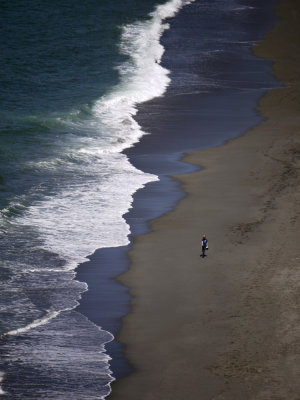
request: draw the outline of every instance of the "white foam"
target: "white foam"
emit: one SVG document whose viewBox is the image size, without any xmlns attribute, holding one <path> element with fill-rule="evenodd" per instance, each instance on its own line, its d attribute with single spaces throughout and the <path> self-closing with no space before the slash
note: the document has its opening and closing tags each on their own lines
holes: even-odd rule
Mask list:
<svg viewBox="0 0 300 400">
<path fill-rule="evenodd" d="M 0 396 L 3 395 L 4 395 L 7 393 L 2 389 L 1 384 L 4 378 L 4 374 L 5 376 L 4 372 L 0 371 Z"/>
<path fill-rule="evenodd" d="M 95 158 L 94 163 L 86 166 L 86 178 L 81 176 L 78 182 L 71 180 L 69 185 L 59 191 L 54 195 L 33 204 L 22 216 L 15 219 L 15 223 L 28 224 L 40 232 L 41 237 L 44 241 L 43 248 L 58 254 L 66 260 L 68 269 L 73 269 L 97 248 L 122 246 L 128 244 L 129 227 L 123 216 L 131 207 L 133 193 L 150 181 L 157 180 L 156 176 L 144 173 L 138 170 L 129 163 L 125 155 L 117 153 Z"/>
<path fill-rule="evenodd" d="M 97 101 L 93 109 L 94 114 L 97 119 L 101 121 L 101 126 L 105 126 L 113 140 L 109 144 L 109 150 L 119 152 L 131 146 L 139 140 L 145 134 L 133 117 L 137 114 L 137 105 L 141 103 L 162 95 L 165 91 L 170 82 L 169 71 L 161 66 L 160 62 L 164 52 L 164 49 L 159 40 L 164 31 L 169 28 L 168 24 L 164 22 L 166 18 L 174 17 L 175 15 L 182 6 L 191 2 L 183 0 L 171 0 L 165 4 L 157 6 L 155 10 L 150 15 L 151 18 L 147 21 L 126 25 L 123 29 L 120 51 L 129 57 L 128 61 L 124 63 L 117 68 L 120 74 L 120 83 L 107 94 Z M 101 151 L 107 151 L 107 149 L 101 149 Z"/>
<path fill-rule="evenodd" d="M 68 310 L 63 310 L 61 311 L 51 311 L 47 313 L 45 317 L 38 319 L 35 320 L 31 323 L 23 327 L 13 330 L 10 331 L 4 334 L 7 336 L 13 336 L 30 331 L 30 330 L 39 326 L 47 324 L 48 322 L 56 317 L 63 311 L 67 311 Z"/>
</svg>

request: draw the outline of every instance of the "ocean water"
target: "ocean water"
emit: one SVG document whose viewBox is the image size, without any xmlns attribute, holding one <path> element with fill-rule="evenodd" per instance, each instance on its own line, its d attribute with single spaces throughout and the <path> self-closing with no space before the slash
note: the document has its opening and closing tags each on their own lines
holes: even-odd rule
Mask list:
<svg viewBox="0 0 300 400">
<path fill-rule="evenodd" d="M 137 104 L 163 94 L 170 81 L 167 70 L 159 64 L 164 50 L 158 40 L 168 27 L 165 19 L 173 16 L 188 2 L 184 0 L 135 2 L 131 1 L 40 2 L 33 0 L 28 2 L 14 1 L 1 2 L 1 71 L 1 239 L 1 321 L 3 397 L 9 399 L 91 399 L 102 398 L 109 393 L 112 378 L 104 345 L 114 337 L 74 310 L 87 285 L 74 279 L 76 266 L 98 248 L 123 246 L 128 243 L 129 227 L 123 216 L 130 208 L 133 194 L 149 182 L 157 180 L 157 176 L 139 171 L 121 151 L 133 145 L 145 134 L 134 119 Z"/>
<path fill-rule="evenodd" d="M 263 7 L 257 1 L 151 0 L 125 0 L 47 1 L 43 2 L 12 0 L 0 2 L 1 38 L 0 199 L 0 280 L 1 338 L 0 395 L 4 400 L 19 399 L 103 399 L 111 392 L 110 383 L 114 380 L 110 357 L 105 348 L 114 338 L 112 333 L 77 309 L 80 299 L 89 288 L 87 283 L 75 280 L 75 268 L 97 249 L 125 248 L 130 242 L 132 228 L 126 218 L 137 193 L 167 179 L 164 175 L 174 171 L 167 160 L 178 159 L 181 152 L 219 143 L 242 132 L 250 124 L 259 120 L 251 108 L 258 97 L 273 84 L 266 76 L 270 65 L 251 63 L 254 58 L 249 49 L 255 40 L 262 39 L 266 26 L 262 16 L 271 12 L 271 0 Z M 236 127 L 218 128 L 214 125 L 206 125 L 208 113 L 231 94 L 239 105 L 241 91 L 247 100 Z M 207 117 L 200 123 L 207 128 L 204 142 L 199 130 L 199 120 L 195 121 L 195 114 Z M 197 96 L 198 101 L 187 102 L 185 96 Z M 187 29 L 187 20 L 194 24 L 194 29 Z M 182 131 L 182 125 L 188 122 L 189 130 Z M 228 51 L 236 41 L 235 51 Z M 244 63 L 251 64 L 252 69 L 246 69 Z M 212 36 L 211 32 L 219 32 L 219 37 Z"/>
</svg>

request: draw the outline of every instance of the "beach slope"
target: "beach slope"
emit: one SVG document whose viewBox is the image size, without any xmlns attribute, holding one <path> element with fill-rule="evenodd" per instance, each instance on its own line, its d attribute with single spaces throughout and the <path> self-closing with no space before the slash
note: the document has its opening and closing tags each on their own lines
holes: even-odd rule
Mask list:
<svg viewBox="0 0 300 400">
<path fill-rule="evenodd" d="M 266 120 L 242 136 L 219 147 L 188 154 L 184 161 L 205 167 L 197 172 L 176 177 L 181 183 L 186 196 L 173 211 L 151 222 L 151 232 L 135 237 L 130 255 L 131 263 L 129 271 L 119 278 L 130 289 L 132 300 L 131 313 L 125 317 L 119 338 L 126 346 L 126 356 L 136 370 L 131 375 L 114 383 L 110 400 L 182 400 L 299 399 L 300 393 L 299 372 L 299 280 L 297 274 L 300 262 L 299 245 L 299 214 L 300 94 L 299 43 L 295 43 L 295 38 L 299 37 L 300 8 L 296 1 L 284 0 L 275 8 L 281 20 L 254 50 L 257 56 L 275 60 L 274 73 L 284 87 L 270 91 L 259 102 L 258 111 Z M 209 249 L 204 259 L 200 257 L 201 237 L 204 232 L 208 237 Z"/>
</svg>

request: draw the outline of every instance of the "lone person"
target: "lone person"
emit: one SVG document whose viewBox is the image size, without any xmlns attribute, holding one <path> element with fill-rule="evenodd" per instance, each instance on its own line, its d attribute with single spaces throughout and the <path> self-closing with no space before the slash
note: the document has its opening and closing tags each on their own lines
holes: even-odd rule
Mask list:
<svg viewBox="0 0 300 400">
<path fill-rule="evenodd" d="M 202 255 L 203 259 L 205 256 L 205 252 L 207 248 L 208 250 L 208 241 L 205 234 L 204 236 L 203 234 L 202 239 Z"/>
</svg>

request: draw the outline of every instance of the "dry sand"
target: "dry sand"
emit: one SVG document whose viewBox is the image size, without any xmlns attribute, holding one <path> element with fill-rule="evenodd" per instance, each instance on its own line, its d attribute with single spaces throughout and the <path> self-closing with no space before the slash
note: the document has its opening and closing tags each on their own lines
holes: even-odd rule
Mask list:
<svg viewBox="0 0 300 400">
<path fill-rule="evenodd" d="M 300 77 L 299 44 L 294 40 L 300 37 L 300 8 L 296 1 L 283 0 L 276 9 L 283 19 L 254 50 L 256 55 L 276 60 L 275 75 L 286 87 L 268 92 L 259 103 L 259 112 L 268 119 L 241 137 L 219 147 L 187 155 L 185 161 L 204 166 L 202 171 L 178 177 L 187 195 L 171 213 L 151 222 L 151 233 L 135 237 L 133 248 L 130 254 L 131 262 L 130 271 L 120 278 L 130 289 L 132 296 L 132 311 L 124 320 L 119 339 L 126 344 L 126 356 L 136 370 L 131 375 L 114 383 L 110 399 L 119 400 L 238 400 L 251 399 L 259 400 L 300 399 L 299 317 L 299 280 L 296 272 L 300 265 L 299 234 Z M 206 232 L 209 242 L 208 257 L 200 258 L 201 234 Z"/>
</svg>

